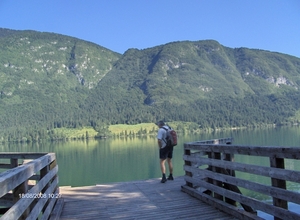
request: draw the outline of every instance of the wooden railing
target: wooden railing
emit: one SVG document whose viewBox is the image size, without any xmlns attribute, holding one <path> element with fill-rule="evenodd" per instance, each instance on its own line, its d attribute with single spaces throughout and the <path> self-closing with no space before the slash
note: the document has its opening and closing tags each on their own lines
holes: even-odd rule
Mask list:
<svg viewBox="0 0 300 220">
<path fill-rule="evenodd" d="M 285 159 L 296 160 L 300 160 L 300 148 L 296 147 L 251 146 L 243 146 L 231 145 L 233 139 L 229 138 L 212 140 L 188 143 L 184 144 L 184 154 L 183 158 L 185 162 L 184 168 L 186 185 L 181 186 L 183 191 L 214 206 L 215 207 L 240 219 L 262 219 L 255 214 L 257 210 L 270 214 L 276 219 L 300 219 L 300 211 L 293 211 L 289 210 L 289 202 L 300 205 L 300 193 L 287 189 L 286 182 L 300 183 L 300 171 L 285 169 Z M 242 162 L 233 162 L 234 155 L 243 155 L 256 156 L 268 159 L 270 166 L 253 165 Z M 265 201 L 260 201 L 248 195 L 242 195 L 240 188 L 253 192 L 266 195 L 273 200 L 273 205 Z M 243 172 L 253 175 L 258 179 L 263 176 L 269 178 L 270 185 L 255 182 L 251 180 L 243 179 Z M 241 206 L 236 206 L 237 201 Z M 237 176 L 234 175 L 237 170 Z"/>
<path fill-rule="evenodd" d="M 57 177 L 58 167 L 56 163 L 56 158 L 54 153 L 0 153 L 0 167 L 1 171 L 0 176 L 0 204 L 1 210 L 0 219 L 48 219 L 51 215 L 54 206 L 60 196 L 58 185 L 58 175 Z"/>
</svg>

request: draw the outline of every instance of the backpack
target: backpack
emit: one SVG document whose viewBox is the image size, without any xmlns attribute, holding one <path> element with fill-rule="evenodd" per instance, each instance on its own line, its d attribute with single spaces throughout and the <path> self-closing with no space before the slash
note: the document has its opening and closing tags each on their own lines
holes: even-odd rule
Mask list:
<svg viewBox="0 0 300 220">
<path fill-rule="evenodd" d="M 172 147 L 177 145 L 177 135 L 176 131 L 171 128 L 172 127 L 167 126 L 168 128 L 168 129 L 164 127 L 160 127 L 163 128 L 166 132 L 166 142 L 167 146 L 172 146 Z"/>
</svg>

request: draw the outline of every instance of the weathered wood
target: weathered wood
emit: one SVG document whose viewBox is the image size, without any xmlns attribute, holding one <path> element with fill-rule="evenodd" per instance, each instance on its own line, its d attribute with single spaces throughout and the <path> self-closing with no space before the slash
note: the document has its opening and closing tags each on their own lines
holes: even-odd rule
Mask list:
<svg viewBox="0 0 300 220">
<path fill-rule="evenodd" d="M 232 190 L 236 190 L 237 186 L 223 182 L 223 186 L 225 189 Z M 225 174 L 230 175 L 234 177 L 235 177 L 235 170 L 226 169 L 222 168 L 222 172 L 220 173 L 227 173 Z M 230 154 L 224 154 L 224 158 L 222 158 L 226 161 L 234 161 L 234 155 Z M 235 206 L 237 205 L 235 201 L 229 198 L 225 197 L 226 204 L 227 203 L 228 203 Z M 226 144 L 232 144 L 230 143 L 232 142 L 228 143 Z M 244 208 L 245 210 L 245 207 Z"/>
<path fill-rule="evenodd" d="M 242 204 L 246 204 L 251 207 L 258 210 L 261 210 L 274 216 L 277 216 L 284 219 L 300 219 L 300 214 L 288 210 L 282 209 L 277 207 L 249 197 L 230 191 L 227 190 L 223 188 L 218 187 L 205 181 L 199 180 L 194 180 L 189 177 L 185 177 L 185 180 L 191 182 L 196 185 L 200 183 L 202 186 L 225 196 L 241 203 Z M 232 213 L 227 212 L 231 215 Z"/>
<path fill-rule="evenodd" d="M 215 219 L 230 220 L 235 219 L 230 215 L 225 213 L 181 191 L 181 185 L 185 183 L 183 177 L 175 177 L 174 181 L 168 181 L 163 185 L 158 178 L 148 180 L 127 182 L 104 184 L 94 186 L 80 187 L 60 187 L 60 192 L 64 201 L 64 206 L 60 218 L 61 220 L 70 219 L 113 219 L 117 218 L 122 219 L 195 219 L 208 220 Z"/>
<path fill-rule="evenodd" d="M 58 179 L 56 178 L 51 184 L 48 189 L 43 194 L 47 196 L 44 198 L 39 199 L 37 203 L 35 204 L 34 208 L 33 208 L 28 216 L 29 219 L 37 219 L 37 218 L 42 211 L 43 211 L 43 207 L 44 207 L 46 203 L 52 200 L 56 200 L 58 198 L 54 198 L 57 196 L 55 194 L 53 199 L 52 196 L 54 193 L 58 183 Z"/>
<path fill-rule="evenodd" d="M 41 180 L 44 176 L 46 176 L 50 169 L 50 165 L 48 165 L 46 166 L 40 170 L 40 176 Z M 51 185 L 51 184 L 50 180 L 51 181 L 50 179 L 44 188 L 43 188 L 41 192 L 44 194 L 45 194 L 45 193 Z M 42 211 L 44 212 L 44 208 Z M 34 206 L 36 206 L 35 203 Z M 44 206 L 47 207 L 47 206 L 48 205 Z M 48 202 L 50 201 L 45 201 Z M 54 188 L 53 190 L 55 190 Z"/>
<path fill-rule="evenodd" d="M 284 169 L 285 167 L 284 163 L 284 159 L 282 158 L 278 158 L 270 157 L 270 166 L 272 167 L 281 168 L 279 169 Z M 273 205 L 279 207 L 286 209 L 288 209 L 288 205 L 287 200 L 285 200 L 278 198 L 274 196 L 273 197 Z M 277 187 L 282 189 L 286 189 L 286 181 L 283 179 L 281 179 L 271 178 L 272 185 L 273 187 Z M 274 220 L 282 220 L 282 218 L 274 217 Z"/>
<path fill-rule="evenodd" d="M 299 204 L 300 204 L 300 193 L 286 190 L 257 183 L 235 177 L 233 177 L 222 174 L 216 176 L 213 172 L 206 170 L 199 170 L 199 169 L 187 166 L 184 166 L 184 170 L 188 170 L 193 173 L 200 178 L 203 179 L 207 177 L 216 179 L 225 183 L 238 186 L 257 192 L 267 195 L 271 197 L 273 196 L 280 199 L 285 200 Z"/>
<path fill-rule="evenodd" d="M 0 159 L 9 159 L 13 158 L 18 159 L 36 159 L 41 157 L 49 153 L 33 153 L 29 152 L 15 153 L 5 152 L 1 152 L 0 155 Z"/>
<path fill-rule="evenodd" d="M 231 144 L 233 140 L 233 138 L 231 137 L 229 138 L 222 138 L 209 140 L 205 140 L 193 142 L 188 143 L 186 143 L 190 145 L 191 144 Z"/>
<path fill-rule="evenodd" d="M 187 143 L 184 145 L 184 149 L 196 150 L 200 150 L 206 152 L 212 152 L 228 153 L 232 154 L 249 155 L 256 156 L 273 157 L 291 159 L 300 159 L 299 150 L 299 148 L 295 147 L 290 147 L 268 146 L 247 146 L 231 145 L 219 144 L 215 145 L 211 144 L 198 144 L 195 142 L 190 142 L 192 143 Z"/>
<path fill-rule="evenodd" d="M 49 163 L 55 160 L 55 154 L 50 153 L 48 154 L 43 156 L 28 163 L 4 172 L 0 174 L 0 197 L 1 197 L 7 193 L 8 191 L 12 190 L 25 181 L 37 172 L 38 172 L 43 168 Z"/>
<path fill-rule="evenodd" d="M 280 179 L 286 179 L 284 180 L 300 183 L 300 173 L 299 171 L 291 170 L 285 170 L 277 168 L 260 166 L 257 165 L 247 164 L 235 162 L 234 163 L 226 161 L 209 159 L 210 158 L 202 158 L 204 157 L 198 158 L 188 155 L 184 155 L 183 158 L 184 160 L 194 162 L 192 163 L 197 163 L 199 166 L 204 165 L 212 165 L 220 167 L 224 167 L 222 168 L 227 169 L 238 171 L 245 172 L 258 175 L 275 178 Z"/>
<path fill-rule="evenodd" d="M 49 218 L 44 218 L 43 216 L 41 220 L 59 220 L 60 216 L 62 212 L 62 209 L 64 204 L 64 200 L 61 198 L 59 198 L 53 206 L 55 207 L 51 210 L 53 211 L 50 210 L 50 214 Z M 58 191 L 55 193 L 59 193 Z M 45 211 L 47 212 L 47 210 Z M 48 213 L 46 213 L 44 213 L 46 214 Z M 45 215 L 47 216 L 49 215 Z"/>
<path fill-rule="evenodd" d="M 201 195 L 197 190 L 183 185 L 181 190 L 196 198 L 200 199 L 200 200 L 205 202 L 218 209 L 230 214 L 231 215 L 239 219 L 250 220 L 263 220 L 263 218 L 259 217 L 252 213 L 247 212 L 234 206 L 228 204 L 220 200 L 214 198 L 208 195 L 202 193 Z"/>
<path fill-rule="evenodd" d="M 18 159 L 16 158 L 11 158 L 10 161 L 11 167 L 13 168 L 18 166 Z"/>
<path fill-rule="evenodd" d="M 13 158 L 10 159 L 12 167 L 19 166 L 1 173 L 0 176 L 0 194 L 1 200 L 9 196 L 12 189 L 14 198 L 14 204 L 2 215 L 0 219 L 36 219 L 39 217 L 44 217 L 44 219 L 48 219 L 57 199 L 54 192 L 58 191 L 58 176 L 57 178 L 58 167 L 55 161 L 55 154 L 51 153 L 47 154 L 18 166 L 18 158 L 19 159 L 25 157 L 29 159 L 31 155 L 34 158 L 41 155 L 27 154 L 24 157 L 23 154 L 18 155 L 15 153 L 0 155 L 5 158 L 9 155 Z M 33 185 L 32 188 L 28 188 L 27 181 L 33 181 L 30 179 L 37 179 L 36 173 L 42 173 L 38 175 L 40 179 L 37 184 Z"/>
<path fill-rule="evenodd" d="M 246 211 L 253 212 L 253 208 L 264 212 L 273 215 L 275 219 L 300 219 L 300 214 L 288 210 L 287 202 L 293 202 L 300 205 L 300 193 L 286 189 L 286 181 L 300 183 L 300 171 L 292 170 L 286 170 L 284 167 L 284 159 L 300 159 L 300 148 L 292 147 L 273 147 L 268 146 L 264 147 L 258 146 L 244 146 L 217 144 L 210 143 L 205 145 L 209 141 L 199 142 L 185 143 L 184 150 L 189 150 L 193 152 L 192 154 L 183 156 L 183 160 L 192 162 L 190 167 L 187 162 L 184 166 L 185 171 L 193 174 L 189 176 L 185 176 L 185 180 L 193 185 L 193 188 L 186 185 L 185 188 L 189 188 L 190 192 L 195 196 L 207 201 L 215 199 L 211 195 L 221 195 L 227 199 L 233 200 L 239 202 Z M 270 167 L 235 162 L 230 158 L 235 154 L 249 155 L 266 157 L 266 159 L 270 158 Z M 271 186 L 257 183 L 250 180 L 245 180 L 234 176 L 235 171 L 244 172 L 260 176 L 264 176 L 270 178 Z M 237 187 L 242 187 L 246 189 L 264 194 L 273 198 L 273 205 L 268 204 L 250 197 L 242 195 Z M 212 193 L 208 195 L 204 193 L 208 191 Z M 207 169 L 203 168 L 206 164 L 209 168 Z M 219 154 L 223 155 L 221 160 Z M 197 187 L 200 189 L 195 191 Z"/>
<path fill-rule="evenodd" d="M 192 166 L 191 161 L 188 161 L 186 160 L 184 161 L 185 165 L 191 166 L 191 164 Z M 191 151 L 189 150 L 185 150 L 185 155 L 191 155 Z M 185 175 L 190 176 L 192 176 L 192 173 L 188 171 L 186 171 Z M 186 184 L 191 187 L 193 187 L 193 185 L 191 183 L 187 182 Z"/>
<path fill-rule="evenodd" d="M 225 185 L 223 185 L 224 188 L 237 193 L 242 194 L 240 190 L 237 186 L 238 185 L 235 185 L 228 183 L 225 181 L 219 181 L 221 182 Z M 250 212 L 255 212 L 255 210 L 254 210 L 249 206 L 245 204 L 241 203 L 242 208 L 243 207 L 245 211 Z M 226 175 L 229 176 L 230 176 L 229 172 L 225 169 L 222 168 L 221 171 L 221 173 Z M 230 204 L 234 204 L 234 202 L 231 202 L 235 200 L 226 197 L 228 199 L 226 200 L 230 200 Z M 227 180 L 227 177 L 226 178 Z"/>
<path fill-rule="evenodd" d="M 231 194 L 229 193 L 230 191 L 225 190 L 221 187 L 218 186 L 214 184 L 208 183 L 206 181 L 200 180 L 198 179 L 197 181 L 196 179 L 192 180 L 189 178 L 187 177 L 184 179 L 189 180 L 194 184 L 200 185 L 210 190 L 211 191 L 219 193 L 222 193 L 222 195 L 230 195 L 227 197 L 232 199 L 232 200 L 240 202 L 245 211 L 250 212 L 256 212 L 249 206 L 244 204 L 248 204 L 244 202 L 243 203 L 243 199 L 247 198 L 241 195 L 236 196 L 238 195 L 236 194 L 241 194 L 240 190 L 235 188 L 234 190 L 230 190 L 235 193 Z"/>
<path fill-rule="evenodd" d="M 221 154 L 219 153 L 214 153 L 214 151 L 211 155 L 213 159 L 215 159 L 220 160 L 221 158 Z M 221 187 L 223 186 L 223 183 L 220 181 L 213 179 L 212 180 L 214 185 L 218 185 L 216 186 Z M 219 167 L 213 166 L 211 168 L 213 172 L 218 173 L 222 172 L 221 171 Z M 213 196 L 217 199 L 223 200 L 223 196 L 217 193 L 213 193 L 215 194 Z"/>
<path fill-rule="evenodd" d="M 58 167 L 56 167 L 50 171 L 44 178 L 40 180 L 38 184 L 36 185 L 26 193 L 24 195 L 25 198 L 24 199 L 20 199 L 12 208 L 7 211 L 3 217 L 9 219 L 15 219 L 19 218 L 22 214 L 31 204 L 31 203 L 36 199 L 31 196 L 34 195 L 38 195 L 42 190 L 44 188 L 57 172 L 58 171 Z M 58 181 L 54 181 L 56 182 L 53 182 L 53 185 L 57 186 Z M 48 194 L 44 194 L 44 197 L 45 195 L 47 200 L 49 198 Z"/>
</svg>

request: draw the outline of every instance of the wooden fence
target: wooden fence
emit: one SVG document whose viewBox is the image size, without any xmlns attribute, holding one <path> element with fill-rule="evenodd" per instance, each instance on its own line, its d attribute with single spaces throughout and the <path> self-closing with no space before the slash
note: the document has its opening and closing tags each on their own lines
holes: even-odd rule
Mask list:
<svg viewBox="0 0 300 220">
<path fill-rule="evenodd" d="M 0 215 L 1 219 L 49 219 L 53 210 L 55 204 L 60 196 L 58 185 L 58 175 L 57 177 L 58 167 L 56 163 L 56 158 L 54 153 L 0 153 L 0 167 L 1 171 L 0 176 Z"/>
<path fill-rule="evenodd" d="M 186 192 L 193 196 L 206 202 L 221 210 L 230 214 L 240 219 L 262 219 L 255 214 L 257 210 L 270 214 L 276 219 L 300 219 L 300 206 L 297 212 L 289 210 L 290 203 L 300 205 L 300 193 L 287 188 L 286 183 L 289 182 L 296 184 L 300 184 L 300 171 L 285 169 L 285 160 L 288 159 L 293 162 L 300 159 L 300 148 L 296 147 L 255 146 L 244 146 L 232 145 L 232 138 L 226 138 L 213 140 L 188 143 L 184 144 L 184 154 L 183 158 L 185 162 L 184 168 L 186 185 L 182 185 L 182 191 Z M 264 166 L 253 164 L 249 164 L 242 162 L 234 162 L 234 155 L 242 155 L 255 156 L 269 160 L 269 166 Z M 265 195 L 271 199 L 271 202 L 261 201 L 248 195 L 241 194 L 241 189 Z M 252 179 L 258 179 L 266 176 L 270 182 L 268 186 Z M 247 173 L 253 175 L 257 178 L 245 179 L 243 173 Z M 235 202 L 239 203 L 238 207 Z"/>
</svg>

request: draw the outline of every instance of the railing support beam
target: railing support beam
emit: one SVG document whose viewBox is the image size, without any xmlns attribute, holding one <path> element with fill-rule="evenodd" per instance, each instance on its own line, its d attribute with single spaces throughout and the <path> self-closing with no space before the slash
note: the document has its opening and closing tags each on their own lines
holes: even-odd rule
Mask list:
<svg viewBox="0 0 300 220">
<path fill-rule="evenodd" d="M 270 157 L 270 166 L 276 168 L 285 169 L 285 165 L 284 160 L 285 159 L 281 158 Z M 272 185 L 273 187 L 277 187 L 282 189 L 286 189 L 286 181 L 281 179 L 271 178 Z M 283 208 L 284 209 L 288 209 L 288 204 L 286 200 L 284 200 L 277 198 L 273 197 L 273 205 L 279 207 Z M 282 220 L 281 218 L 275 217 L 274 216 L 274 220 Z"/>
</svg>

